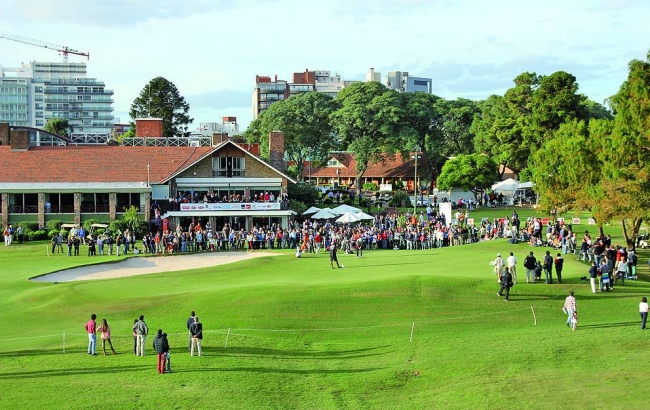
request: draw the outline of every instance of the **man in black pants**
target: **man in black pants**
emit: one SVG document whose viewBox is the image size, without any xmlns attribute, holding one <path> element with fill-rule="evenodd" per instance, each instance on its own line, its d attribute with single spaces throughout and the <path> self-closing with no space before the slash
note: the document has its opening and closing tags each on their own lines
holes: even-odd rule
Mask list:
<svg viewBox="0 0 650 410">
<path fill-rule="evenodd" d="M 504 272 L 501 277 L 500 288 L 499 292 L 497 294 L 498 296 L 502 296 L 502 292 L 505 290 L 506 291 L 505 298 L 506 301 L 509 301 L 509 293 L 510 289 L 513 285 L 512 280 L 512 276 L 508 268 L 506 267 Z"/>
<path fill-rule="evenodd" d="M 338 268 L 344 268 L 344 265 L 339 265 L 339 263 L 337 257 L 337 250 L 336 252 L 337 242 L 335 241 L 334 240 L 330 247 L 330 262 L 332 270 L 334 262 L 336 262 Z"/>
<path fill-rule="evenodd" d="M 550 257 L 550 251 L 546 251 L 545 253 L 544 260 L 543 268 L 544 268 L 546 279 L 546 284 L 552 284 L 552 273 L 553 259 L 551 255 Z"/>
</svg>

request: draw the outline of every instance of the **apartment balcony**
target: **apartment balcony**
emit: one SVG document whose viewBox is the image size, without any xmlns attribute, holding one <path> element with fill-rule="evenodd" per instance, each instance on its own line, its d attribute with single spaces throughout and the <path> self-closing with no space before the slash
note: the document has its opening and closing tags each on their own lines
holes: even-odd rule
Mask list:
<svg viewBox="0 0 650 410">
<path fill-rule="evenodd" d="M 230 170 L 224 169 L 213 169 L 213 177 L 224 177 L 228 178 L 237 177 L 245 177 L 245 169 L 234 169 Z"/>
<path fill-rule="evenodd" d="M 45 87 L 44 94 L 63 94 L 86 95 L 113 95 L 114 91 L 110 89 L 105 89 L 101 91 L 94 91 L 90 90 L 86 91 L 71 90 L 67 90 L 66 87 Z"/>
<path fill-rule="evenodd" d="M 80 120 L 78 121 L 85 120 L 112 120 L 115 118 L 111 115 L 88 116 L 84 116 L 64 115 L 62 116 L 58 115 L 54 115 L 51 113 L 45 113 L 44 117 L 45 119 L 58 118 L 62 118 L 70 120 Z"/>
</svg>

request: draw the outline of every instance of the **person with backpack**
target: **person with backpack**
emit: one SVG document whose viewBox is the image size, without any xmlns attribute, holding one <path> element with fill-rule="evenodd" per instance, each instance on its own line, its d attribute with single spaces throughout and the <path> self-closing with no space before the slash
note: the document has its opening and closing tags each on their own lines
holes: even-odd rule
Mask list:
<svg viewBox="0 0 650 410">
<path fill-rule="evenodd" d="M 164 374 L 165 372 L 166 353 L 169 351 L 169 345 L 168 341 L 166 337 L 163 333 L 162 329 L 158 329 L 155 337 L 153 343 L 153 347 L 157 354 L 157 369 L 159 374 Z"/>
<path fill-rule="evenodd" d="M 529 283 L 529 281 L 532 281 L 532 283 L 535 283 L 535 270 L 537 263 L 537 261 L 532 251 L 530 251 L 529 255 L 525 258 L 524 262 L 524 266 L 526 269 L 526 283 Z"/>
<path fill-rule="evenodd" d="M 562 253 L 557 253 L 557 256 L 554 263 L 555 265 L 556 276 L 559 284 L 563 283 L 562 282 L 562 274 L 564 259 L 561 254 Z"/>
<path fill-rule="evenodd" d="M 550 251 L 546 251 L 545 254 L 543 262 L 543 268 L 545 273 L 546 279 L 546 284 L 552 284 L 552 275 L 553 259 L 551 255 L 550 257 Z"/>
</svg>

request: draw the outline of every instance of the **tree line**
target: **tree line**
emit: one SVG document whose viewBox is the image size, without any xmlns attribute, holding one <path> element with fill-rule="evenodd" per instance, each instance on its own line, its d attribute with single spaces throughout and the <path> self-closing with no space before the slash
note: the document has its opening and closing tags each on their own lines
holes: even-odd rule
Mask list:
<svg viewBox="0 0 650 410">
<path fill-rule="evenodd" d="M 502 95 L 493 95 L 481 101 L 463 99 L 449 100 L 427 93 L 398 93 L 376 82 L 359 82 L 344 88 L 335 99 L 318 92 L 300 94 L 273 104 L 250 125 L 245 134 L 248 141 L 261 143 L 262 156 L 268 155 L 268 133 L 273 130 L 283 131 L 288 158 L 296 165 L 295 173 L 300 177 L 306 160 L 325 161 L 333 151 L 352 151 L 356 160 L 356 190 L 361 187 L 360 181 L 369 165 L 381 162 L 400 152 L 405 159 L 417 149 L 424 160 L 423 174 L 430 183 L 437 180 L 438 188 L 461 187 L 475 191 L 487 188 L 502 177 L 507 166 L 518 174 L 520 180 L 532 180 L 540 197 L 543 211 L 589 210 L 599 226 L 614 219 L 621 219 L 626 240 L 631 247 L 650 206 L 650 53 L 645 61 L 633 60 L 629 65 L 629 74 L 619 91 L 602 105 L 579 93 L 577 78 L 564 70 L 548 75 L 525 72 L 515 78 L 513 86 Z"/>
</svg>

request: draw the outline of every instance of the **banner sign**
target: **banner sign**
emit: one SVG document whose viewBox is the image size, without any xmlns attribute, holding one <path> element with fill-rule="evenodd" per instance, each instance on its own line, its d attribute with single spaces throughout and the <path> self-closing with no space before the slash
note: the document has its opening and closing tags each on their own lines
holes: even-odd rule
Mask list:
<svg viewBox="0 0 650 410">
<path fill-rule="evenodd" d="M 280 202 L 260 202 L 258 203 L 180 203 L 180 211 L 201 211 L 238 210 L 242 211 L 255 210 L 281 210 Z"/>
<path fill-rule="evenodd" d="M 577 225 L 581 224 L 581 222 L 580 218 L 575 218 L 575 216 L 572 220 L 572 224 L 577 224 Z"/>
</svg>

